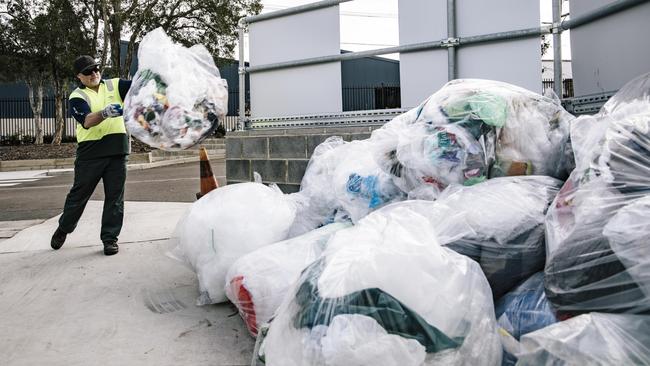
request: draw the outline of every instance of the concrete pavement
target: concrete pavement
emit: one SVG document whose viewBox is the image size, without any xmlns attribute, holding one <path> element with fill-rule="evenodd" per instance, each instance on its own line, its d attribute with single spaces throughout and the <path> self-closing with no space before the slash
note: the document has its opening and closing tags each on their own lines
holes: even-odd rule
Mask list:
<svg viewBox="0 0 650 366">
<path fill-rule="evenodd" d="M 49 249 L 49 239 L 56 226 L 56 217 L 26 229 L 0 244 L 0 365 L 249 365 L 255 342 L 248 334 L 234 307 L 229 304 L 195 306 L 195 300 L 198 295 L 196 275 L 182 264 L 167 257 L 166 253 L 175 244 L 169 239 L 177 221 L 190 203 L 126 202 L 124 228 L 120 238 L 120 253 L 111 257 L 104 256 L 99 238 L 101 209 L 101 201 L 90 201 L 78 227 L 59 251 Z"/>
</svg>

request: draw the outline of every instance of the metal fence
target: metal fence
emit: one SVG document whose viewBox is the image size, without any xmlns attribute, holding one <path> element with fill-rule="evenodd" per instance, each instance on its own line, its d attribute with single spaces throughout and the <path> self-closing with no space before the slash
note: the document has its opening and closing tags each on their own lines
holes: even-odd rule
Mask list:
<svg viewBox="0 0 650 366">
<path fill-rule="evenodd" d="M 569 98 L 574 97 L 573 79 L 564 79 L 562 82 L 562 96 L 558 96 L 561 98 Z M 547 89 L 555 90 L 554 85 L 554 79 L 542 79 L 543 87 L 543 92 L 546 92 Z"/>
<path fill-rule="evenodd" d="M 342 88 L 342 101 L 343 111 L 356 111 L 365 110 L 388 109 L 400 108 L 401 104 L 400 95 L 400 85 L 381 85 L 379 86 L 348 86 Z"/>
<path fill-rule="evenodd" d="M 7 137 L 14 135 L 27 136 L 36 136 L 36 128 L 31 107 L 28 98 L 8 98 L 6 99 L 0 99 L 0 136 Z M 42 125 L 43 135 L 54 135 L 55 131 L 55 101 L 53 97 L 43 98 Z M 229 105 L 232 110 L 232 115 L 228 115 L 221 122 L 227 131 L 232 131 L 237 129 L 237 92 L 231 92 Z M 69 113 L 67 109 L 67 100 L 63 104 L 64 113 L 66 114 L 64 136 L 76 136 L 76 120 Z"/>
<path fill-rule="evenodd" d="M 35 136 L 35 125 L 32 110 L 28 98 L 7 98 L 5 99 L 0 99 L 0 136 L 20 135 Z M 52 97 L 43 98 L 42 119 L 43 135 L 53 135 L 55 132 L 55 99 Z M 69 114 L 67 110 L 67 103 L 63 102 L 64 113 L 66 116 L 64 136 L 75 136 L 75 121 Z"/>
</svg>

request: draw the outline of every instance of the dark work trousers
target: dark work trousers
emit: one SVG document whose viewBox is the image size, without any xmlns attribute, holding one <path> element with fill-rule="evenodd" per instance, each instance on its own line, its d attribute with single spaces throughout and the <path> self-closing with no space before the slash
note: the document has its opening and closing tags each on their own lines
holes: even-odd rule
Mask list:
<svg viewBox="0 0 650 366">
<path fill-rule="evenodd" d="M 75 161 L 75 174 L 73 186 L 67 196 L 62 214 L 59 220 L 59 228 L 66 233 L 73 232 L 87 204 L 101 178 L 104 188 L 104 202 L 100 237 L 103 242 L 117 241 L 123 222 L 123 208 L 124 188 L 126 177 L 126 156 L 114 156 L 81 161 Z"/>
</svg>

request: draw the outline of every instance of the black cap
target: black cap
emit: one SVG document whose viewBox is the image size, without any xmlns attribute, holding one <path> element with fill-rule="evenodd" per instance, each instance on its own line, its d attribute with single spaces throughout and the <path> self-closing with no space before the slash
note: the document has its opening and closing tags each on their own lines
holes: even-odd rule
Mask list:
<svg viewBox="0 0 650 366">
<path fill-rule="evenodd" d="M 86 55 L 83 55 L 74 60 L 74 69 L 76 73 L 77 74 L 81 73 L 86 70 L 99 65 L 95 60 L 95 59 L 90 56 Z"/>
</svg>

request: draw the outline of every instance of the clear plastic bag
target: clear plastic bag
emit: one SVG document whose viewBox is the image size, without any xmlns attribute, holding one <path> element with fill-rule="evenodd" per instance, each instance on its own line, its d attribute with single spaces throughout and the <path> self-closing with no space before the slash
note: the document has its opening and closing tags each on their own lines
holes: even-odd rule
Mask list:
<svg viewBox="0 0 650 366">
<path fill-rule="evenodd" d="M 337 231 L 350 226 L 350 223 L 334 223 L 299 236 L 258 249 L 238 259 L 230 268 L 226 276 L 226 294 L 228 298 L 238 309 L 240 314 L 252 336 L 256 336 L 260 326 L 270 320 L 293 283 L 298 277 L 302 269 L 318 258 L 325 248 L 326 242 Z"/>
<path fill-rule="evenodd" d="M 650 316 L 623 314 L 590 313 L 557 323 L 522 337 L 521 346 L 522 351 L 517 355 L 519 359 L 517 365 L 527 366 L 590 365 L 650 365 Z"/>
<path fill-rule="evenodd" d="M 126 125 L 130 133 L 139 140 L 153 147 L 165 150 L 185 149 L 194 145 L 210 134 L 217 126 L 219 119 L 227 115 L 228 91 L 226 79 L 221 79 L 219 71 L 207 49 L 201 45 L 186 48 L 173 42 L 160 27 L 146 34 L 140 43 L 138 55 L 139 68 L 133 79 L 132 85 L 125 99 L 124 116 Z"/>
<path fill-rule="evenodd" d="M 547 239 L 546 293 L 561 319 L 592 311 L 637 313 L 650 313 L 650 297 L 642 289 L 648 286 L 648 276 L 639 275 L 639 269 L 647 268 L 649 257 L 636 254 L 650 251 L 647 240 L 635 240 L 636 236 L 648 230 L 639 219 L 648 216 L 647 207 L 644 203 L 650 193 L 650 101 L 647 90 L 633 90 L 639 86 L 648 86 L 649 73 L 628 84 L 604 106 L 598 115 L 578 118 L 574 123 L 572 139 L 576 141 L 576 168 L 562 188 L 549 210 L 546 221 Z M 624 101 L 623 96 L 634 96 L 632 100 Z M 579 136 L 585 131 L 591 131 L 587 136 Z M 634 261 L 630 261 L 630 255 L 635 256 Z M 629 216 L 632 211 L 635 219 Z"/>
<path fill-rule="evenodd" d="M 296 211 L 294 203 L 278 189 L 274 189 L 258 183 L 241 183 L 222 187 L 210 192 L 194 203 L 177 225 L 174 238 L 178 245 L 174 253 L 189 263 L 198 275 L 200 296 L 198 300 L 199 305 L 226 301 L 225 290 L 227 272 L 232 263 L 244 255 L 264 246 L 286 239 Z"/>
<path fill-rule="evenodd" d="M 405 206 L 428 218 L 441 244 L 478 262 L 490 285 L 495 299 L 499 298 L 519 283 L 544 268 L 545 256 L 544 224 L 547 208 L 561 185 L 560 181 L 550 177 L 537 176 L 493 178 L 484 183 L 468 187 L 455 185 L 447 188 L 435 202 L 419 201 L 410 201 L 394 204 L 385 208 Z"/>
<path fill-rule="evenodd" d="M 269 365 L 397 365 L 470 364 L 497 365 L 501 362 L 501 345 L 496 329 L 492 296 L 487 282 L 478 265 L 473 261 L 439 245 L 428 219 L 406 207 L 393 207 L 398 203 L 371 213 L 353 227 L 339 231 L 331 238 L 321 258 L 306 267 L 284 300 L 271 324 L 263 344 L 265 362 Z"/>
<path fill-rule="evenodd" d="M 513 85 L 495 81 L 468 79 L 459 79 L 450 82 L 415 109 L 395 119 L 373 133 L 371 138 L 375 143 L 376 158 L 385 171 L 391 174 L 399 188 L 418 198 L 435 197 L 449 184 L 472 185 L 493 177 L 523 175 L 544 175 L 565 179 L 574 164 L 569 141 L 569 122 L 574 118 L 562 108 L 557 100 L 539 95 Z"/>
<path fill-rule="evenodd" d="M 519 340 L 522 335 L 541 329 L 549 325 L 554 324 L 557 320 L 545 295 L 544 290 L 544 279 L 543 272 L 538 272 L 512 290 L 496 302 L 495 307 L 498 325 L 508 331 L 515 339 Z"/>
<path fill-rule="evenodd" d="M 522 283 L 498 300 L 495 304 L 495 308 L 498 326 L 500 327 L 517 340 L 520 340 L 521 336 L 538 330 L 557 322 L 555 315 L 545 295 L 544 288 L 544 277 L 543 272 L 538 272 Z M 513 353 L 506 352 L 504 346 L 504 356 L 502 365 L 515 365 L 517 360 Z"/>
<path fill-rule="evenodd" d="M 315 149 L 307 168 L 301 184 L 301 190 L 294 197 L 299 203 L 299 214 L 292 230 L 292 234 L 300 234 L 331 222 L 349 220 L 356 222 L 371 212 L 389 203 L 406 199 L 406 195 L 398 188 L 394 184 L 390 176 L 382 171 L 375 161 L 371 149 L 371 140 L 345 142 L 341 137 L 335 136 L 329 138 Z"/>
</svg>

